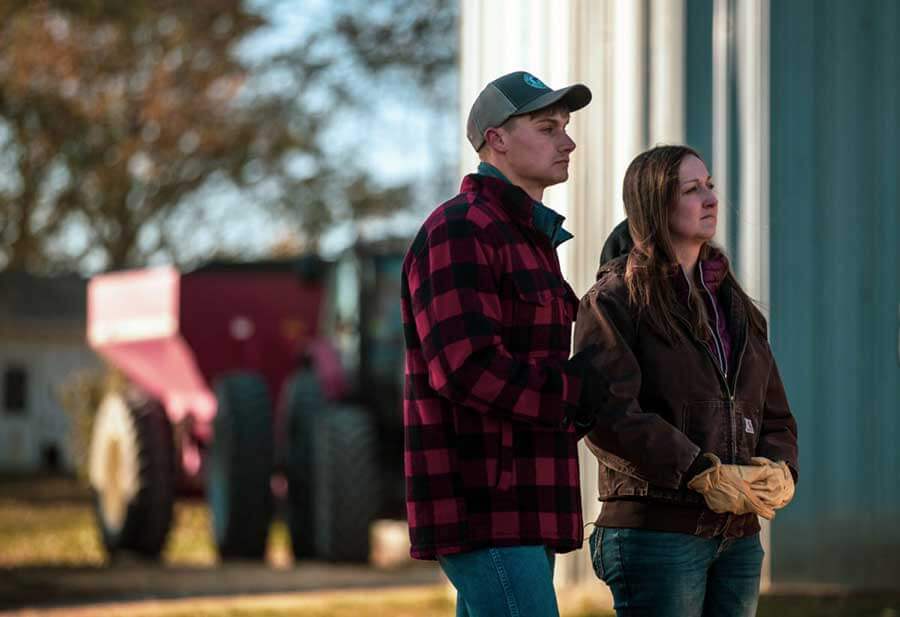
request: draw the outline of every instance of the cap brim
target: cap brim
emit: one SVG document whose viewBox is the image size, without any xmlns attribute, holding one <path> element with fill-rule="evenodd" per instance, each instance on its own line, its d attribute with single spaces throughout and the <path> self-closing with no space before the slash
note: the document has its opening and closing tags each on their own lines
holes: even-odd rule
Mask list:
<svg viewBox="0 0 900 617">
<path fill-rule="evenodd" d="M 514 116 L 531 113 L 550 106 L 560 102 L 565 103 L 569 111 L 573 112 L 582 108 L 589 104 L 592 98 L 592 94 L 589 88 L 582 84 L 574 84 L 574 85 L 547 93 L 532 101 L 515 112 Z"/>
</svg>

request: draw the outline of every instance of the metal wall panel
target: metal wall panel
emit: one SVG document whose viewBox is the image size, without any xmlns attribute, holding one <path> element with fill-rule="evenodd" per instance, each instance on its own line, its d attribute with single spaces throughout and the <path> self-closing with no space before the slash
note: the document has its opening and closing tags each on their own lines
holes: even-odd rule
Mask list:
<svg viewBox="0 0 900 617">
<path fill-rule="evenodd" d="M 566 212 L 578 238 L 564 253 L 567 275 L 581 292 L 589 286 L 605 231 L 621 217 L 620 181 L 627 159 L 650 142 L 681 134 L 712 163 L 715 139 L 725 137 L 724 172 L 733 186 L 723 198 L 732 228 L 726 239 L 743 281 L 769 307 L 772 343 L 800 426 L 801 479 L 796 500 L 772 524 L 772 580 L 776 585 L 792 582 L 900 587 L 900 280 L 900 180 L 900 3 L 890 0 L 844 3 L 837 0 L 780 0 L 769 4 L 761 29 L 755 29 L 756 0 L 684 0 L 684 42 L 676 35 L 657 41 L 662 4 L 642 2 L 624 11 L 617 2 L 571 2 L 561 12 L 548 2 L 502 3 L 507 26 L 498 38 L 487 32 L 500 6 L 478 0 L 463 1 L 463 100 L 469 103 L 486 80 L 506 69 L 528 67 L 558 83 L 577 78 L 594 88 L 595 103 L 577 115 L 573 133 L 581 146 L 570 183 L 553 193 L 550 203 Z M 653 67 L 666 59 L 666 51 L 684 59 L 684 125 L 659 138 L 654 123 L 665 84 Z M 713 123 L 716 66 L 727 87 L 725 122 Z M 727 34 L 729 52 L 715 61 L 714 29 Z M 592 459 L 585 457 L 585 506 L 591 511 Z M 550 30 L 536 26 L 552 16 L 571 25 Z M 615 36 L 627 30 L 645 41 L 638 48 Z M 768 147 L 753 126 L 769 127 Z M 770 52 L 754 65 L 755 49 Z M 585 575 L 580 561 L 575 580 Z"/>
<path fill-rule="evenodd" d="M 898 331 L 900 304 L 900 221 L 898 215 L 900 156 L 900 5 L 893 0 L 863 2 L 793 0 L 771 4 L 771 339 L 800 428 L 801 456 L 800 482 L 795 502 L 778 516 L 773 526 L 773 578 L 779 582 L 814 582 L 900 588 L 900 370 Z"/>
<path fill-rule="evenodd" d="M 685 37 L 685 115 L 687 144 L 691 145 L 708 161 L 712 161 L 712 87 L 712 40 L 713 0 L 686 0 Z"/>
<path fill-rule="evenodd" d="M 531 70 L 554 87 L 575 81 L 587 83 L 594 95 L 591 105 L 573 115 L 570 133 L 578 144 L 569 181 L 545 192 L 546 203 L 568 217 L 566 224 L 577 236 L 559 252 L 564 272 L 578 293 L 585 293 L 595 279 L 601 248 L 608 233 L 624 216 L 621 198 L 622 179 L 630 160 L 654 141 L 680 141 L 685 135 L 683 104 L 684 0 L 572 0 L 566 3 L 555 0 L 461 0 L 461 116 L 464 122 L 472 102 L 486 82 L 507 71 L 519 69 Z M 585 549 L 563 556 L 557 561 L 556 584 L 566 586 L 582 583 L 593 592 L 605 589 L 594 577 Z M 596 498 L 597 462 L 584 447 L 581 451 L 582 496 L 586 522 L 595 518 L 600 508 Z M 465 173 L 473 168 L 476 160 L 461 131 L 461 170 Z"/>
<path fill-rule="evenodd" d="M 615 91 L 607 85 L 614 66 L 605 52 L 613 45 L 614 31 L 609 19 L 614 10 L 611 2 L 532 0 L 521 2 L 517 0 L 461 0 L 461 13 L 461 173 L 471 173 L 478 159 L 465 138 L 464 124 L 473 101 L 486 83 L 508 71 L 529 70 L 554 87 L 578 81 L 588 84 L 594 95 L 591 105 L 573 115 L 570 133 L 578 145 L 569 182 L 552 187 L 545 193 L 544 202 L 568 218 L 566 226 L 577 235 L 578 249 L 572 241 L 559 253 L 563 271 L 579 292 L 586 290 L 593 277 L 602 242 L 595 239 L 605 233 L 619 219 L 604 212 L 612 208 L 604 194 L 609 184 L 604 180 L 611 174 L 608 161 L 618 136 L 610 134 L 604 123 L 605 117 L 615 105 Z M 596 583 L 586 551 L 582 549 L 557 559 L 555 581 L 558 587 L 584 586 L 589 592 L 603 596 L 606 588 Z M 596 467 L 587 451 L 582 447 L 581 480 L 585 487 L 596 487 Z M 583 496 L 587 521 L 596 516 L 598 504 L 588 490 Z M 585 215 L 588 203 L 593 216 L 588 221 Z M 588 49 L 597 50 L 593 58 Z"/>
</svg>

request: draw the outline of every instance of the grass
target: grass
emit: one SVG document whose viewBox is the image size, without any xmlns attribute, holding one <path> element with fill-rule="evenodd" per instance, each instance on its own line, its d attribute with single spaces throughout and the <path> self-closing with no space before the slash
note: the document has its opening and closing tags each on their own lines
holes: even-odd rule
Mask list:
<svg viewBox="0 0 900 617">
<path fill-rule="evenodd" d="M 116 617 L 120 616 L 137 617 L 354 617 L 361 615 L 373 617 L 452 617 L 455 613 L 454 603 L 445 589 L 432 588 L 400 589 L 345 593 L 331 592 L 288 597 L 280 596 L 257 598 L 181 600 L 165 603 L 130 603 L 104 606 L 89 606 L 74 610 L 70 608 L 46 612 L 46 617 Z"/>
<path fill-rule="evenodd" d="M 77 566 L 102 564 L 104 559 L 91 514 L 86 506 L 78 504 L 28 504 L 0 499 L 0 567 L 7 567 L 43 565 L 66 565 Z"/>
<path fill-rule="evenodd" d="M 62 478 L 41 478 L 28 482 L 20 478 L 1 478 L 0 483 L 0 568 L 35 566 L 98 566 L 107 562 L 95 523 L 89 493 L 70 480 Z M 172 565 L 211 566 L 217 562 L 208 511 L 205 502 L 198 500 L 182 500 L 175 505 L 174 522 L 163 555 L 163 562 Z M 283 522 L 277 519 L 270 530 L 267 560 L 273 566 L 288 566 L 291 561 L 289 534 Z"/>
<path fill-rule="evenodd" d="M 0 570 L 44 566 L 87 567 L 103 565 L 106 560 L 94 521 L 89 494 L 77 484 L 64 478 L 0 478 Z M 443 586 L 409 590 L 394 589 L 300 594 L 285 596 L 236 597 L 226 600 L 212 598 L 159 602 L 50 610 L 47 615 L 78 615 L 104 617 L 123 615 L 139 617 L 356 617 L 361 614 L 371 617 L 453 617 L 454 601 Z M 900 594 L 882 594 L 810 596 L 762 596 L 758 617 L 900 617 Z M 181 501 L 176 505 L 175 522 L 162 559 L 168 565 L 213 566 L 216 561 L 207 509 L 203 501 Z M 283 523 L 276 521 L 270 533 L 267 560 L 271 566 L 282 567 L 291 565 L 289 536 Z M 612 611 L 580 610 L 564 617 L 612 617 Z"/>
<path fill-rule="evenodd" d="M 134 617 L 354 617 L 362 614 L 368 617 L 452 617 L 455 613 L 453 601 L 447 591 L 438 587 L 412 590 L 395 590 L 315 594 L 305 596 L 262 598 L 248 598 L 223 601 L 216 599 L 177 601 L 165 604 L 137 604 L 113 605 L 106 608 L 87 607 L 83 610 L 92 617 L 116 617 L 120 615 Z M 898 598 L 894 596 L 775 597 L 763 596 L 757 617 L 898 617 Z M 563 617 L 615 617 L 612 611 L 585 611 L 567 614 Z"/>
<path fill-rule="evenodd" d="M 258 604 L 239 605 L 223 609 L 199 606 L 158 617 L 353 617 L 364 615 L 368 617 L 452 617 L 455 613 L 454 602 L 444 593 L 435 590 L 425 594 L 406 591 L 401 592 L 376 592 L 374 599 L 371 593 L 363 594 L 355 594 L 349 597 L 328 596 L 306 602 L 299 606 L 287 607 L 268 607 Z"/>
</svg>

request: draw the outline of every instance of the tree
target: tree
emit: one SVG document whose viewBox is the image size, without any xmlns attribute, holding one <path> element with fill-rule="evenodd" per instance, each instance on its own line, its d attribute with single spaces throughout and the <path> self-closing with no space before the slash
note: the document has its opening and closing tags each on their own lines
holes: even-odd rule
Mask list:
<svg viewBox="0 0 900 617">
<path fill-rule="evenodd" d="M 23 3 L 16 0 L 0 0 L 0 267 L 40 271 L 73 267 L 91 257 L 96 268 L 119 268 L 143 263 L 150 255 L 166 252 L 177 261 L 189 252 L 191 226 L 201 225 L 204 204 L 196 198 L 205 186 L 230 186 L 245 199 L 249 207 L 266 207 L 291 216 L 310 245 L 338 220 L 366 218 L 409 205 L 409 187 L 381 186 L 366 169 L 355 168 L 323 147 L 323 137 L 336 108 L 351 108 L 360 101 L 346 78 L 349 71 L 374 78 L 391 66 L 405 65 L 402 71 L 434 81 L 441 63 L 409 56 L 403 63 L 389 61 L 397 51 L 411 52 L 409 34 L 420 31 L 422 21 L 408 21 L 411 29 L 374 30 L 358 18 L 336 11 L 334 20 L 301 39 L 290 51 L 254 62 L 239 51 L 242 44 L 267 24 L 263 13 L 251 11 L 239 0 L 187 4 L 170 0 L 136 0 L 126 3 L 97 0 L 63 0 Z M 172 225 L 176 217 L 188 225 Z"/>
<path fill-rule="evenodd" d="M 455 71 L 458 55 L 458 3 L 448 0 L 420 0 L 414 3 L 402 0 L 380 0 L 372 11 L 372 3 L 361 0 L 344 1 L 335 15 L 334 30 L 347 47 L 355 61 L 374 75 L 397 69 L 444 104 L 454 105 L 456 97 L 446 90 L 446 86 L 455 87 Z"/>
</svg>

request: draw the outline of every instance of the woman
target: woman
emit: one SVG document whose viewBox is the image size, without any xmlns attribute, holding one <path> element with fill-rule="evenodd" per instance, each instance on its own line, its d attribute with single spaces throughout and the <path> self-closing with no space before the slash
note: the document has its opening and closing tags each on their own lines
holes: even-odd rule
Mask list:
<svg viewBox="0 0 900 617">
<path fill-rule="evenodd" d="M 628 168 L 622 191 L 633 245 L 628 252 L 601 265 L 596 284 L 582 300 L 576 324 L 575 351 L 594 345 L 600 347 L 583 386 L 595 391 L 597 423 L 588 437 L 588 446 L 600 461 L 599 498 L 605 502 L 590 541 L 594 569 L 612 590 L 617 615 L 692 616 L 754 616 L 763 556 L 757 515 L 770 518 L 792 498 L 797 474 L 797 431 L 767 339 L 766 321 L 734 278 L 724 253 L 711 244 L 717 225 L 718 204 L 712 180 L 699 154 L 685 146 L 659 146 L 639 155 Z"/>
</svg>

